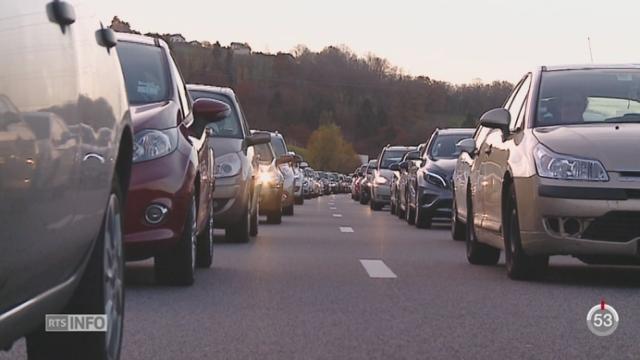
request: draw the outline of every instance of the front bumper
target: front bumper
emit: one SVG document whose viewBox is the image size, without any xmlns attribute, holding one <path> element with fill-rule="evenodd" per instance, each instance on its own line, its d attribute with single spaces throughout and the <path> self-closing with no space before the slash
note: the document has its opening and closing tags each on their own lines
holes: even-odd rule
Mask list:
<svg viewBox="0 0 640 360">
<path fill-rule="evenodd" d="M 125 253 L 129 261 L 149 257 L 170 249 L 176 244 L 182 233 L 191 199 L 195 174 L 195 166 L 188 155 L 178 150 L 167 156 L 157 159 L 134 164 L 132 170 L 124 220 L 124 241 Z M 147 222 L 145 215 L 147 208 L 153 204 L 163 205 L 168 210 L 162 221 L 154 225 Z"/>
<path fill-rule="evenodd" d="M 260 196 L 260 204 L 259 209 L 260 215 L 265 215 L 269 212 L 276 211 L 280 210 L 282 206 L 282 195 L 283 191 L 281 186 L 276 188 L 277 187 L 265 186 L 263 185 Z"/>
<path fill-rule="evenodd" d="M 389 185 L 382 185 L 374 184 L 372 188 L 372 201 L 375 201 L 376 203 L 383 204 L 388 204 L 390 203 L 391 195 L 391 186 Z"/>
<path fill-rule="evenodd" d="M 216 179 L 216 187 L 213 196 L 213 208 L 216 228 L 224 228 L 228 226 L 236 224 L 245 211 L 250 195 L 249 186 L 251 185 L 251 181 L 243 179 L 240 174 L 232 177 Z"/>
<path fill-rule="evenodd" d="M 635 257 L 639 256 L 640 228 L 640 182 L 621 181 L 614 176 L 606 183 L 571 182 L 534 177 L 527 178 L 516 178 L 514 181 L 517 199 L 522 246 L 526 253 L 533 255 L 539 254 L 554 255 L 583 255 Z"/>
<path fill-rule="evenodd" d="M 432 218 L 445 218 L 450 219 L 452 210 L 452 191 L 449 189 L 438 188 L 434 186 L 430 186 L 426 187 L 418 187 L 418 203 L 420 207 L 420 211 L 425 214 L 425 216 Z"/>
</svg>

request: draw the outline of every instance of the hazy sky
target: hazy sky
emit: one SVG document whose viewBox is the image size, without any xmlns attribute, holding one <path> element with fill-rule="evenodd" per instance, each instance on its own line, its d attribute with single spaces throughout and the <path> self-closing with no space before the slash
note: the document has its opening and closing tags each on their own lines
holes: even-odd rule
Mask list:
<svg viewBox="0 0 640 360">
<path fill-rule="evenodd" d="M 181 33 L 189 40 L 219 41 L 224 46 L 233 41 L 248 42 L 255 51 L 289 51 L 299 43 L 317 51 L 329 45 L 346 45 L 361 56 L 369 52 L 388 59 L 407 73 L 460 83 L 479 78 L 486 82 L 493 80 L 517 81 L 527 69 L 540 64 L 570 64 L 590 62 L 586 36 L 591 37 L 595 62 L 640 62 L 640 46 L 637 39 L 640 15 L 640 1 L 536 0 L 396 0 L 392 1 L 362 0 L 235 0 L 219 1 L 195 0 L 161 1 L 137 0 L 108 0 L 99 3 L 100 16 L 108 22 L 115 14 L 141 32 Z"/>
</svg>

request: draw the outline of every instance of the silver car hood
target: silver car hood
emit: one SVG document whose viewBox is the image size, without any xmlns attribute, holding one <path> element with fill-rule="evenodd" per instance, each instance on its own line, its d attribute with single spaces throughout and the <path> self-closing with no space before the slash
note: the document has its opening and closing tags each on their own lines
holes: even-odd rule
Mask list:
<svg viewBox="0 0 640 360">
<path fill-rule="evenodd" d="M 537 128 L 532 132 L 543 145 L 558 153 L 600 160 L 607 171 L 640 171 L 640 162 L 638 158 L 640 151 L 640 124 L 612 124 L 595 124 L 575 126 L 558 126 Z"/>
<path fill-rule="evenodd" d="M 394 172 L 392 170 L 388 169 L 379 169 L 378 171 L 378 175 L 384 177 L 389 180 L 392 180 L 394 176 Z"/>
</svg>

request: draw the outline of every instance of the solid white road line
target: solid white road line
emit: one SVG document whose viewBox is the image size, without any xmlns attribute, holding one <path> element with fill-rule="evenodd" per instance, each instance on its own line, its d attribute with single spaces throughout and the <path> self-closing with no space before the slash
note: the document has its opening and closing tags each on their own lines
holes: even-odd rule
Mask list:
<svg viewBox="0 0 640 360">
<path fill-rule="evenodd" d="M 342 214 L 333 214 L 333 217 L 338 218 L 342 218 Z"/>
<path fill-rule="evenodd" d="M 344 233 L 352 233 L 355 231 L 350 227 L 339 227 L 340 231 Z"/>
<path fill-rule="evenodd" d="M 362 265 L 365 269 L 368 274 L 372 278 L 397 278 L 396 274 L 381 260 L 365 260 L 361 259 L 360 261 Z"/>
</svg>

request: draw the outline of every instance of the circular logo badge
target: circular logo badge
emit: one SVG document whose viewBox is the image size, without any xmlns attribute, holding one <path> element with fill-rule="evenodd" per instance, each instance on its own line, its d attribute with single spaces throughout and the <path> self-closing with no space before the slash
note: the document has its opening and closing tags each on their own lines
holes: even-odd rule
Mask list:
<svg viewBox="0 0 640 360">
<path fill-rule="evenodd" d="M 604 302 L 591 308 L 587 315 L 587 326 L 592 333 L 598 336 L 609 336 L 617 329 L 619 322 L 619 315 L 613 307 L 604 303 Z"/>
</svg>

